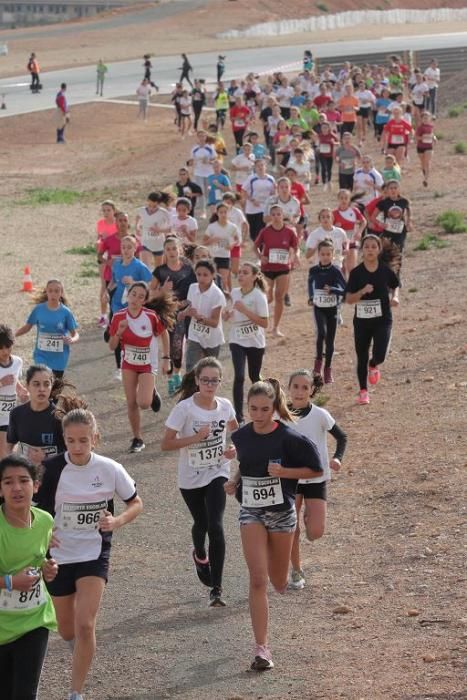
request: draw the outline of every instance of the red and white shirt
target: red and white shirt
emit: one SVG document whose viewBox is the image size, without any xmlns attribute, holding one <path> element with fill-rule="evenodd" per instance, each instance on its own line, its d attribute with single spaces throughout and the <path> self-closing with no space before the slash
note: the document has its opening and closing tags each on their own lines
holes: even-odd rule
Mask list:
<svg viewBox="0 0 467 700">
<path fill-rule="evenodd" d="M 150 347 L 152 338 L 159 335 L 164 332 L 165 327 L 161 320 L 153 310 L 143 307 L 137 317 L 131 316 L 128 309 L 124 309 L 114 314 L 110 327 L 110 337 L 116 335 L 119 325 L 121 321 L 127 321 L 128 325 L 121 335 L 120 343 L 123 351 L 122 358 L 122 369 L 128 369 L 138 372 L 151 372 L 151 366 Z"/>
<path fill-rule="evenodd" d="M 338 209 L 333 210 L 334 224 L 344 230 L 349 240 L 351 240 L 355 234 L 355 230 L 357 225 L 366 220 L 358 208 L 350 206 L 345 210 Z"/>
<path fill-rule="evenodd" d="M 403 120 L 397 121 L 391 118 L 384 127 L 384 131 L 388 134 L 388 147 L 397 147 L 407 145 L 411 131 L 412 133 L 412 126 L 407 122 Z"/>
</svg>

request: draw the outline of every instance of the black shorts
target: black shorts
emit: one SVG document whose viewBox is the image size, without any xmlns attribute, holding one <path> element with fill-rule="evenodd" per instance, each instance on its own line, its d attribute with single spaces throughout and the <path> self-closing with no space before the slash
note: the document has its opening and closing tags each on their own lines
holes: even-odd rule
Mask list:
<svg viewBox="0 0 467 700">
<path fill-rule="evenodd" d="M 433 150 L 433 148 L 432 146 L 422 147 L 418 147 L 417 145 L 417 154 L 421 154 Z"/>
<path fill-rule="evenodd" d="M 223 269 L 230 269 L 231 263 L 230 258 L 220 257 L 214 257 L 214 260 L 216 267 L 218 270 Z"/>
<path fill-rule="evenodd" d="M 56 577 L 53 581 L 46 584 L 49 592 L 53 596 L 59 597 L 70 595 L 76 592 L 76 580 L 80 578 L 91 576 L 102 578 L 107 582 L 110 559 L 110 544 L 104 544 L 99 558 L 95 560 L 68 564 L 59 564 L 58 573 Z"/>
<path fill-rule="evenodd" d="M 298 220 L 298 224 L 306 228 L 306 227 L 308 224 L 308 216 L 306 215 L 300 216 L 300 219 Z"/>
<path fill-rule="evenodd" d="M 370 112 L 370 108 L 368 107 L 360 107 L 357 112 L 357 116 L 359 116 L 363 118 L 364 119 L 368 119 Z"/>
<path fill-rule="evenodd" d="M 322 482 L 305 484 L 298 483 L 296 493 L 298 495 L 302 495 L 306 499 L 316 499 L 327 500 L 327 481 Z"/>
<path fill-rule="evenodd" d="M 286 271 L 263 271 L 262 274 L 266 277 L 271 280 L 274 280 L 279 277 L 283 275 L 287 275 L 291 272 L 288 270 Z"/>
<path fill-rule="evenodd" d="M 3 425 L 5 426 L 0 426 L 0 432 L 7 432 L 8 428 L 8 425 Z"/>
</svg>

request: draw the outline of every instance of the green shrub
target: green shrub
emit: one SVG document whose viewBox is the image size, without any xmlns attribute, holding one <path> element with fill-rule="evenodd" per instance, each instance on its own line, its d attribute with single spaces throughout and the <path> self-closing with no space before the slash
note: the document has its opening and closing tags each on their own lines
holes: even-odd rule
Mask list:
<svg viewBox="0 0 467 700">
<path fill-rule="evenodd" d="M 73 247 L 65 251 L 66 254 L 75 255 L 96 255 L 96 244 L 91 242 L 85 245 Z"/>
<path fill-rule="evenodd" d="M 326 4 L 322 2 L 320 2 L 316 4 L 317 9 L 324 13 L 328 13 L 329 11 L 329 10 Z"/>
<path fill-rule="evenodd" d="M 53 188 L 34 188 L 29 190 L 28 189 L 27 198 L 21 201 L 21 204 L 33 205 L 56 204 L 71 204 L 75 203 L 83 198 L 83 194 L 73 190 Z"/>
<path fill-rule="evenodd" d="M 436 224 L 442 227 L 445 233 L 452 234 L 459 233 L 463 233 L 467 231 L 467 227 L 465 221 L 465 217 L 464 213 L 454 210 L 447 210 L 439 215 L 436 220 Z"/>
<path fill-rule="evenodd" d="M 454 152 L 457 154 L 465 154 L 467 151 L 467 146 L 466 142 L 461 141 L 456 143 L 454 148 Z"/>
<path fill-rule="evenodd" d="M 451 118 L 455 118 L 459 117 L 462 113 L 464 108 L 460 107 L 453 107 L 448 110 L 448 117 Z"/>
<path fill-rule="evenodd" d="M 449 246 L 449 244 L 441 239 L 435 234 L 426 234 L 414 249 L 416 251 L 425 251 L 429 250 L 433 248 L 437 249 L 441 249 Z"/>
</svg>

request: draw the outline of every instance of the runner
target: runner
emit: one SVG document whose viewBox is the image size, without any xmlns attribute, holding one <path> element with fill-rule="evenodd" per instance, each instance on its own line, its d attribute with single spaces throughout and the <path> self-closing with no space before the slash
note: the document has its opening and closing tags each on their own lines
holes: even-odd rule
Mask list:
<svg viewBox="0 0 467 700">
<path fill-rule="evenodd" d="M 97 237 L 97 242 L 96 247 L 98 253 L 101 241 L 107 237 L 116 234 L 118 230 L 115 217 L 116 213 L 116 208 L 115 203 L 111 200 L 105 200 L 101 205 L 103 218 L 98 220 L 96 225 Z M 101 284 L 99 297 L 101 310 L 101 314 L 97 324 L 102 328 L 106 328 L 108 324 L 108 316 L 107 312 L 108 306 L 105 293 L 108 285 L 104 275 L 107 264 L 103 262 L 99 264 Z"/>
<path fill-rule="evenodd" d="M 358 86 L 358 90 L 356 91 L 355 96 L 358 100 L 359 104 L 357 114 L 357 135 L 359 142 L 359 147 L 362 147 L 366 139 L 368 122 L 372 108 L 375 103 L 375 95 L 366 87 L 365 82 L 361 81 Z"/>
<path fill-rule="evenodd" d="M 338 193 L 338 207 L 332 211 L 333 219 L 336 226 L 344 230 L 346 234 L 348 242 L 348 249 L 344 261 L 344 266 L 345 274 L 347 278 L 351 270 L 357 265 L 358 257 L 358 251 L 362 237 L 366 227 L 366 222 L 365 218 L 358 207 L 351 204 L 351 192 L 347 189 L 341 189 Z"/>
<path fill-rule="evenodd" d="M 429 111 L 424 111 L 421 115 L 421 122 L 416 130 L 417 152 L 419 156 L 423 177 L 423 186 L 428 188 L 428 182 L 430 171 L 430 167 L 434 144 L 436 141 L 436 137 L 434 133 L 434 126 L 432 122 L 432 117 Z"/>
<path fill-rule="evenodd" d="M 20 380 L 22 374 L 23 362 L 19 356 L 12 354 L 15 337 L 11 328 L 4 324 L 0 324 L 0 459 L 3 459 L 10 452 L 7 448 L 7 432 L 10 414 L 16 404 L 17 397 L 22 401 L 27 401 L 29 397 L 28 391 L 23 385 Z"/>
<path fill-rule="evenodd" d="M 357 360 L 357 374 L 360 388 L 357 403 L 361 405 L 369 404 L 368 383 L 375 385 L 379 382 L 381 375 L 379 367 L 385 360 L 391 337 L 392 323 L 391 307 L 399 307 L 399 279 L 379 258 L 382 251 L 382 243 L 379 237 L 371 234 L 366 236 L 362 244 L 362 263 L 352 270 L 347 284 L 345 302 L 356 305 L 354 320 L 354 337 Z M 372 353 L 370 359 L 370 348 L 372 344 Z"/>
<path fill-rule="evenodd" d="M 380 172 L 373 166 L 373 162 L 371 157 L 367 155 L 363 155 L 361 162 L 361 167 L 357 169 L 354 175 L 354 183 L 353 187 L 354 201 L 361 205 L 362 210 L 368 202 L 377 197 L 384 182 L 384 180 Z"/>
<path fill-rule="evenodd" d="M 142 510 L 142 502 L 137 494 L 134 481 L 120 464 L 93 452 L 99 437 L 95 416 L 89 411 L 79 407 L 68 412 L 62 419 L 63 430 L 67 451 L 46 461 L 43 480 L 36 498 L 38 506 L 54 516 L 54 530 L 58 544 L 50 547 L 50 552 L 59 565 L 59 572 L 53 582 L 47 584 L 56 611 L 59 633 L 69 643 L 73 650 L 70 700 L 82 700 L 82 690 L 95 653 L 96 644 L 95 633 L 97 616 L 108 575 L 112 532 L 135 519 Z M 126 507 L 118 516 L 114 516 L 114 497 L 116 493 L 123 501 Z"/>
<path fill-rule="evenodd" d="M 310 268 L 308 278 L 308 292 L 309 304 L 313 306 L 313 310 L 316 330 L 316 354 L 313 373 L 322 383 L 323 351 L 325 345 L 324 383 L 329 384 L 334 382 L 332 371 L 332 361 L 334 353 L 334 344 L 338 321 L 339 305 L 344 294 L 346 283 L 340 269 L 333 264 L 334 250 L 334 245 L 331 240 L 325 239 L 318 244 L 318 265 Z"/>
<path fill-rule="evenodd" d="M 229 207 L 223 202 L 219 202 L 216 207 L 216 212 L 212 217 L 202 241 L 203 245 L 209 246 L 211 254 L 214 260 L 217 270 L 221 276 L 224 289 L 229 292 L 231 288 L 230 273 L 230 264 L 231 248 L 234 246 L 239 246 L 241 242 L 241 236 L 237 226 L 229 221 L 228 217 Z"/>
<path fill-rule="evenodd" d="M 224 320 L 231 320 L 229 343 L 234 370 L 233 396 L 236 418 L 240 425 L 244 423 L 243 404 L 243 395 L 245 376 L 245 364 L 248 363 L 248 374 L 251 382 L 254 383 L 260 380 L 260 375 L 266 344 L 264 331 L 267 327 L 269 314 L 267 295 L 267 284 L 259 268 L 251 262 L 244 262 L 239 271 L 238 279 L 240 286 L 232 290 L 231 295 L 232 306 L 224 312 Z"/>
<path fill-rule="evenodd" d="M 221 346 L 224 342 L 221 313 L 226 304 L 225 296 L 215 283 L 216 269 L 214 265 L 210 260 L 202 259 L 195 264 L 195 271 L 197 282 L 190 285 L 188 292 L 187 299 L 189 306 L 177 316 L 181 320 L 187 318 L 191 319 L 188 334 L 188 340 L 185 360 L 186 364 L 186 371 L 190 372 L 202 357 L 218 357 Z"/>
<path fill-rule="evenodd" d="M 181 101 L 183 93 L 183 86 L 179 83 L 177 83 L 171 95 L 171 101 L 174 107 L 175 112 L 174 123 L 177 127 L 178 132 L 181 133 L 181 120 L 182 122 L 181 113 Z"/>
<path fill-rule="evenodd" d="M 187 197 L 180 197 L 176 203 L 176 215 L 171 218 L 171 226 L 172 228 L 180 239 L 182 243 L 190 245 L 195 242 L 198 229 L 198 224 L 196 219 L 192 216 L 190 216 L 191 202 Z M 201 197 L 204 201 L 204 196 Z"/>
<path fill-rule="evenodd" d="M 424 79 L 423 73 L 418 69 L 414 72 L 415 82 L 411 88 L 411 96 L 414 112 L 414 120 L 416 129 L 421 123 L 421 116 L 425 109 L 425 105 L 429 94 L 429 88 L 427 83 Z"/>
<path fill-rule="evenodd" d="M 400 183 L 396 180 L 387 182 L 386 195 L 376 205 L 371 218 L 372 226 L 382 218 L 384 229 L 381 235 L 383 249 L 382 260 L 387 263 L 400 279 L 402 259 L 407 233 L 412 230 L 410 201 L 406 198 L 401 196 Z"/>
<path fill-rule="evenodd" d="M 252 149 L 252 145 L 248 141 L 244 143 L 242 151 L 231 160 L 231 169 L 235 175 L 235 187 L 237 192 L 241 192 L 244 184 L 247 179 L 252 173 L 254 169 L 255 159 Z"/>
<path fill-rule="evenodd" d="M 203 108 L 206 104 L 206 89 L 204 85 L 204 81 L 197 79 L 195 79 L 193 88 L 191 92 L 191 96 L 192 106 L 194 117 L 194 130 L 197 131 L 199 122 Z"/>
<path fill-rule="evenodd" d="M 11 453 L 17 444 L 18 451 L 33 464 L 40 466 L 45 457 L 57 454 L 65 449 L 63 439 L 61 422 L 55 417 L 56 403 L 64 386 L 71 390 L 71 385 L 65 385 L 62 379 L 55 380 L 51 370 L 44 365 L 31 365 L 26 372 L 26 387 L 29 393 L 29 401 L 11 410 L 7 432 L 7 451 Z"/>
<path fill-rule="evenodd" d="M 44 289 L 35 294 L 33 298 L 36 305 L 30 314 L 26 323 L 16 331 L 15 336 L 19 337 L 27 333 L 36 325 L 37 333 L 33 357 L 35 364 L 44 364 L 51 368 L 56 377 L 62 377 L 69 361 L 70 345 L 80 340 L 74 315 L 68 307 L 68 302 L 65 296 L 63 285 L 58 279 L 50 279 Z"/>
<path fill-rule="evenodd" d="M 231 275 L 235 278 L 238 274 L 242 252 L 242 247 L 246 247 L 246 243 L 249 238 L 249 228 L 247 220 L 243 211 L 240 207 L 235 205 L 239 203 L 240 195 L 232 192 L 228 192 L 223 194 L 223 202 L 227 204 L 228 210 L 227 218 L 232 223 L 236 225 L 239 232 L 241 241 L 240 245 L 234 245 L 231 249 Z"/>
<path fill-rule="evenodd" d="M 385 126 L 390 118 L 389 106 L 391 105 L 390 92 L 386 87 L 381 90 L 381 94 L 377 97 L 375 105 L 376 110 L 375 121 L 375 130 L 378 143 L 381 141 L 381 137 Z"/>
<path fill-rule="evenodd" d="M 160 407 L 160 399 L 155 388 L 151 359 L 151 338 L 160 336 L 162 345 L 162 374 L 168 374 L 170 359 L 169 355 L 170 347 L 168 332 L 165 325 L 155 312 L 144 307 L 149 297 L 148 285 L 141 281 L 130 284 L 127 299 L 128 307 L 114 313 L 110 327 L 109 349 L 114 350 L 120 345 L 122 350 L 122 380 L 127 402 L 128 417 L 133 434 L 129 452 L 140 452 L 146 447 L 142 438 L 140 410 L 145 410 L 155 403 Z M 167 323 L 169 319 L 163 319 Z"/>
<path fill-rule="evenodd" d="M 243 143 L 243 138 L 248 126 L 251 116 L 250 110 L 244 103 L 242 95 L 235 97 L 235 104 L 230 110 L 230 118 L 232 126 L 233 135 L 235 142 L 237 155 L 239 154 Z"/>
<path fill-rule="evenodd" d="M 227 430 L 234 432 L 238 427 L 233 408 L 229 400 L 216 395 L 222 380 L 222 366 L 214 357 L 207 357 L 198 361 L 193 369 L 183 379 L 179 403 L 173 408 L 166 421 L 166 429 L 160 448 L 165 451 L 179 450 L 178 475 L 178 485 L 182 496 L 193 518 L 192 535 L 193 547 L 192 556 L 199 580 L 210 589 L 209 607 L 225 607 L 222 595 L 222 579 L 225 555 L 225 540 L 223 526 L 223 519 L 226 501 L 224 487 L 230 472 L 230 461 L 236 454 L 235 448 L 226 448 Z M 208 553 L 205 546 L 206 535 L 209 541 Z"/>
<path fill-rule="evenodd" d="M 189 171 L 185 166 L 179 169 L 177 182 L 175 184 L 175 192 L 178 198 L 187 198 L 191 204 L 191 208 L 188 214 L 192 217 L 194 217 L 197 198 L 203 194 L 201 188 L 195 182 L 191 181 Z"/>
<path fill-rule="evenodd" d="M 183 85 L 183 80 L 187 80 L 191 88 L 193 88 L 193 84 L 190 77 L 190 74 L 193 70 L 188 58 L 185 53 L 182 53 L 181 56 L 183 62 L 181 69 L 180 67 L 181 72 L 179 80 L 179 83 Z"/>
<path fill-rule="evenodd" d="M 136 96 L 137 94 L 139 108 L 138 109 L 137 118 L 142 118 L 145 123 L 147 121 L 148 113 L 148 108 L 150 99 L 151 91 L 150 83 L 148 79 L 144 78 L 139 85 L 136 90 Z"/>
<path fill-rule="evenodd" d="M 391 180 L 401 181 L 401 170 L 395 158 L 392 154 L 387 154 L 384 158 L 384 167 L 381 173 L 385 184 Z"/>
<path fill-rule="evenodd" d="M 383 140 L 382 145 L 384 153 L 387 151 L 396 157 L 397 161 L 401 166 L 406 156 L 406 151 L 410 136 L 413 132 L 412 126 L 401 117 L 403 113 L 401 107 L 395 106 L 392 110 L 392 117 L 385 125 L 383 131 Z"/>
<path fill-rule="evenodd" d="M 149 269 L 145 264 L 135 257 L 137 242 L 133 236 L 128 235 L 121 240 L 121 258 L 115 262 L 112 268 L 112 280 L 109 286 L 109 290 L 112 316 L 126 307 L 129 287 L 135 282 L 139 281 L 148 282 L 152 279 L 151 273 Z"/>
<path fill-rule="evenodd" d="M 349 83 L 344 86 L 344 95 L 339 100 L 337 105 L 340 112 L 342 121 L 341 126 L 341 133 L 353 133 L 357 119 L 357 112 L 359 108 L 359 100 L 354 94 L 354 90 L 352 84 Z"/>
<path fill-rule="evenodd" d="M 200 199 L 202 210 L 201 218 L 206 218 L 206 210 L 208 190 L 208 176 L 213 173 L 212 163 L 216 158 L 216 152 L 213 146 L 206 143 L 208 133 L 203 130 L 198 130 L 197 135 L 198 144 L 193 147 L 191 151 L 191 156 L 193 163 L 193 176 L 194 180 L 202 190 L 203 195 Z"/>
<path fill-rule="evenodd" d="M 223 81 L 218 83 L 217 91 L 214 93 L 213 98 L 216 114 L 216 123 L 217 129 L 223 131 L 225 124 L 226 116 L 229 109 L 229 96 L 224 86 Z"/>
<path fill-rule="evenodd" d="M 316 383 L 308 370 L 304 369 L 291 373 L 288 386 L 290 399 L 288 407 L 293 413 L 297 421 L 289 424 L 291 428 L 308 438 L 317 447 L 323 472 L 320 476 L 298 482 L 295 504 L 297 514 L 300 514 L 304 502 L 305 506 L 304 520 L 308 541 L 315 541 L 324 535 L 327 511 L 327 485 L 331 480 L 331 470 L 336 472 L 340 470 L 347 442 L 347 436 L 328 411 L 313 404 L 311 400 L 316 392 Z M 300 524 L 298 516 L 291 556 L 292 571 L 289 587 L 295 590 L 303 589 L 306 582 L 300 556 Z M 328 432 L 336 441 L 334 456 L 329 460 L 327 441 Z"/>
<path fill-rule="evenodd" d="M 143 248 L 140 252 L 140 259 L 150 269 L 161 264 L 163 260 L 163 248 L 166 234 L 171 231 L 171 225 L 170 216 L 166 208 L 160 205 L 167 206 L 168 200 L 167 194 L 162 192 L 151 192 L 147 198 L 147 203 L 145 207 L 140 207 L 137 211 L 135 226 L 137 236 L 141 238 L 141 243 Z"/>
<path fill-rule="evenodd" d="M 32 500 L 39 486 L 38 468 L 24 458 L 12 455 L 0 460 L 0 495 L 3 503 L 0 508 L 0 671 L 2 682 L 2 700 L 35 700 L 47 649 L 49 630 L 56 630 L 56 619 L 52 602 L 44 582 L 50 583 L 55 578 L 58 568 L 54 559 L 46 557 L 52 535 L 53 521 L 50 515 L 32 506 Z"/>
<path fill-rule="evenodd" d="M 332 190 L 332 170 L 334 155 L 334 151 L 339 141 L 338 137 L 332 133 L 330 125 L 326 121 L 322 121 L 321 128 L 318 137 L 319 160 L 321 171 L 321 177 L 324 191 Z"/>
<path fill-rule="evenodd" d="M 153 82 L 151 78 L 152 64 L 150 58 L 150 54 L 145 54 L 143 57 L 144 61 L 143 65 L 144 69 L 144 79 L 146 79 L 149 85 L 159 92 L 158 86 Z"/>
<path fill-rule="evenodd" d="M 272 334 L 276 337 L 284 337 L 280 329 L 280 323 L 284 309 L 284 298 L 289 286 L 289 277 L 291 269 L 299 265 L 299 258 L 298 237 L 294 229 L 285 225 L 283 211 L 280 205 L 276 204 L 270 207 L 269 214 L 271 218 L 271 223 L 260 231 L 259 235 L 254 242 L 255 247 L 261 261 L 261 271 L 268 280 L 268 300 L 270 304 L 274 299 L 274 306 Z"/>
<path fill-rule="evenodd" d="M 352 144 L 352 134 L 345 131 L 342 135 L 341 145 L 336 148 L 335 153 L 335 158 L 339 165 L 339 188 L 352 191 L 354 184 L 354 174 L 358 164 L 361 159 L 361 151 Z"/>
<path fill-rule="evenodd" d="M 188 90 L 183 90 L 180 100 L 181 133 L 182 140 L 187 135 L 191 134 L 192 122 L 192 100 L 189 94 Z"/>
<path fill-rule="evenodd" d="M 164 246 L 164 252 L 166 263 L 154 269 L 153 274 L 153 279 L 150 286 L 151 292 L 157 297 L 160 291 L 171 292 L 175 298 L 179 311 L 186 306 L 189 286 L 197 280 L 191 264 L 182 257 L 182 250 L 179 240 L 175 237 L 167 237 Z M 185 320 L 181 319 L 176 321 L 169 330 L 171 369 L 168 380 L 168 392 L 170 397 L 179 389 L 182 380 L 181 372 L 185 334 Z"/>
<path fill-rule="evenodd" d="M 250 389 L 248 395 L 248 408 L 252 422 L 237 430 L 231 437 L 236 448 L 239 468 L 235 476 L 225 484 L 226 493 L 233 495 L 237 492 L 241 505 L 239 517 L 243 551 L 249 571 L 249 607 L 255 641 L 254 661 L 250 667 L 257 672 L 274 668 L 268 641 L 268 598 L 267 589 L 269 579 L 278 593 L 282 594 L 287 590 L 289 564 L 297 518 L 294 504 L 297 480 L 311 478 L 321 473 L 320 459 L 315 447 L 307 438 L 300 435 L 282 422 L 294 420 L 287 406 L 284 394 L 277 379 L 256 382 Z"/>
<path fill-rule="evenodd" d="M 342 271 L 344 258 L 347 254 L 349 243 L 345 231 L 341 228 L 334 225 L 334 221 L 333 214 L 330 208 L 326 207 L 321 209 L 318 215 L 318 219 L 320 226 L 312 231 L 307 238 L 305 255 L 307 259 L 311 259 L 314 265 L 318 264 L 317 252 L 319 243 L 326 239 L 331 240 L 334 246 L 335 264 Z"/>
<path fill-rule="evenodd" d="M 222 164 L 219 159 L 215 159 L 212 164 L 213 168 L 213 173 L 208 176 L 208 204 L 210 207 L 210 213 L 214 214 L 216 210 L 217 204 L 221 202 L 224 193 L 232 189 L 230 178 L 225 173 L 222 168 Z"/>
<path fill-rule="evenodd" d="M 242 186 L 242 195 L 244 199 L 245 206 L 244 208 L 250 231 L 250 238 L 254 243 L 264 224 L 263 218 L 267 199 L 276 192 L 276 185 L 275 180 L 271 175 L 267 174 L 265 160 L 257 160 L 255 163 L 254 173 L 248 177 Z"/>
</svg>

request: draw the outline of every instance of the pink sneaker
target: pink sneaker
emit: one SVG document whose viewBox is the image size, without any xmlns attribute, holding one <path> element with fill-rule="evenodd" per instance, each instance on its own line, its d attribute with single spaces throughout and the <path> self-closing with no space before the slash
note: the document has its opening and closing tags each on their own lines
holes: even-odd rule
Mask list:
<svg viewBox="0 0 467 700">
<path fill-rule="evenodd" d="M 252 670 L 260 671 L 269 670 L 275 667 L 274 666 L 271 653 L 268 647 L 261 645 L 256 644 L 255 647 L 255 658 L 251 666 Z"/>
<path fill-rule="evenodd" d="M 108 317 L 101 315 L 98 321 L 98 326 L 105 329 L 108 325 Z"/>
<path fill-rule="evenodd" d="M 331 367 L 325 367 L 324 370 L 324 383 L 327 384 L 333 383 L 334 381 Z"/>
<path fill-rule="evenodd" d="M 360 390 L 358 395 L 357 402 L 360 405 L 365 405 L 370 403 L 370 400 L 369 395 L 367 390 Z"/>
<path fill-rule="evenodd" d="M 379 381 L 381 377 L 381 373 L 378 367 L 371 367 L 370 365 L 368 372 L 368 380 L 371 385 L 376 385 Z"/>
</svg>

